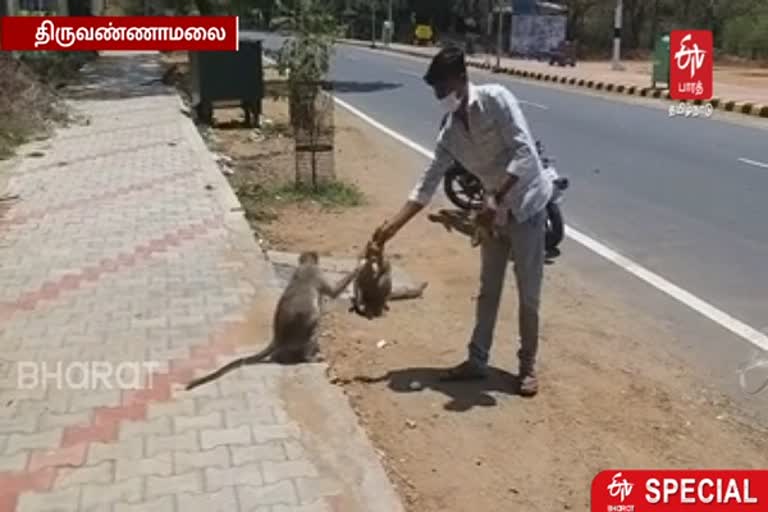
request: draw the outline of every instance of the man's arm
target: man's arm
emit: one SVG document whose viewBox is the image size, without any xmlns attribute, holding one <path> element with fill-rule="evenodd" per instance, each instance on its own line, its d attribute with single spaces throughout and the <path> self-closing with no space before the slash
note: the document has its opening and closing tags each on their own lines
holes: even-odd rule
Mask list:
<svg viewBox="0 0 768 512">
<path fill-rule="evenodd" d="M 397 214 L 391 219 L 378 228 L 374 236 L 375 241 L 382 244 L 389 240 L 430 202 L 446 172 L 454 160 L 446 149 L 438 142 L 433 159 L 412 190 L 406 202 Z"/>
<path fill-rule="evenodd" d="M 535 158 L 528 143 L 528 127 L 524 117 L 514 96 L 506 88 L 499 86 L 489 103 L 489 110 L 497 125 L 506 146 L 512 150 L 512 157 L 507 166 L 507 177 L 497 190 L 492 193 L 494 201 L 500 202 L 506 194 L 515 184 L 519 180 L 518 167 L 522 162 L 527 162 L 531 159 Z"/>
</svg>

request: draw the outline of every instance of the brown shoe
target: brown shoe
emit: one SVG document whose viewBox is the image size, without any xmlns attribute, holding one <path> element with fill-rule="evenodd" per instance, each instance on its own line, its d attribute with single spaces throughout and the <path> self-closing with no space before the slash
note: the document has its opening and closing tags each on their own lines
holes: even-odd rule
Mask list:
<svg viewBox="0 0 768 512">
<path fill-rule="evenodd" d="M 457 366 L 447 369 L 440 377 L 440 381 L 457 381 L 480 380 L 485 379 L 488 375 L 486 371 L 470 361 L 465 361 Z"/>
<path fill-rule="evenodd" d="M 538 382 L 536 374 L 534 371 L 530 371 L 526 372 L 521 372 L 519 379 L 519 392 L 520 396 L 527 397 L 531 397 L 535 396 L 538 392 Z"/>
</svg>

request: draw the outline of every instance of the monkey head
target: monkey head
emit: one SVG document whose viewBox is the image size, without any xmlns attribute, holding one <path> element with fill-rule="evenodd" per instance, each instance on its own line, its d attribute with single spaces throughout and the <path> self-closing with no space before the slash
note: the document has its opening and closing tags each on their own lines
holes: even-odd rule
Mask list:
<svg viewBox="0 0 768 512">
<path fill-rule="evenodd" d="M 315 251 L 303 251 L 299 256 L 298 260 L 300 265 L 309 264 L 317 265 L 319 261 L 319 254 Z"/>
</svg>

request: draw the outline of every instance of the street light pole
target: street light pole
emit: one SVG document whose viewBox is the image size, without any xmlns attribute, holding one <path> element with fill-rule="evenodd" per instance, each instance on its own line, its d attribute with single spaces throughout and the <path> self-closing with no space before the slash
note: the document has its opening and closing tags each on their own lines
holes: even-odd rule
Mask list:
<svg viewBox="0 0 768 512">
<path fill-rule="evenodd" d="M 612 62 L 612 69 L 617 70 L 624 70 L 624 66 L 620 63 L 621 43 L 622 17 L 623 11 L 623 0 L 617 0 L 617 4 L 615 12 L 614 23 L 613 57 Z"/>
</svg>

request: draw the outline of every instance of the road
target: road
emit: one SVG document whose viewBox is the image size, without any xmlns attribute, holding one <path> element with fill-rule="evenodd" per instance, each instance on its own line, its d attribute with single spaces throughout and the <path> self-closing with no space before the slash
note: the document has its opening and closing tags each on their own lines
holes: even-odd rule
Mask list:
<svg viewBox="0 0 768 512">
<path fill-rule="evenodd" d="M 543 142 L 547 153 L 556 157 L 559 171 L 571 177 L 572 187 L 567 193 L 565 207 L 568 224 L 755 329 L 768 333 L 768 222 L 764 188 L 768 188 L 768 128 L 719 119 L 717 112 L 711 119 L 670 118 L 659 103 L 631 102 L 517 80 L 473 70 L 470 78 L 477 83 L 502 82 L 519 98 L 534 135 Z M 331 68 L 337 96 L 382 124 L 432 150 L 441 113 L 431 91 L 421 80 L 427 61 L 339 45 Z M 595 261 L 594 255 L 571 241 L 562 247 L 570 261 L 605 284 L 620 289 L 635 306 L 649 309 L 663 322 L 674 325 L 681 340 L 679 347 L 667 347 L 696 361 L 729 391 L 739 395 L 735 368 L 752 357 L 756 347 L 625 273 Z M 265 46 L 276 48 L 280 39 L 267 35 Z M 421 168 L 414 168 L 414 180 Z"/>
</svg>

